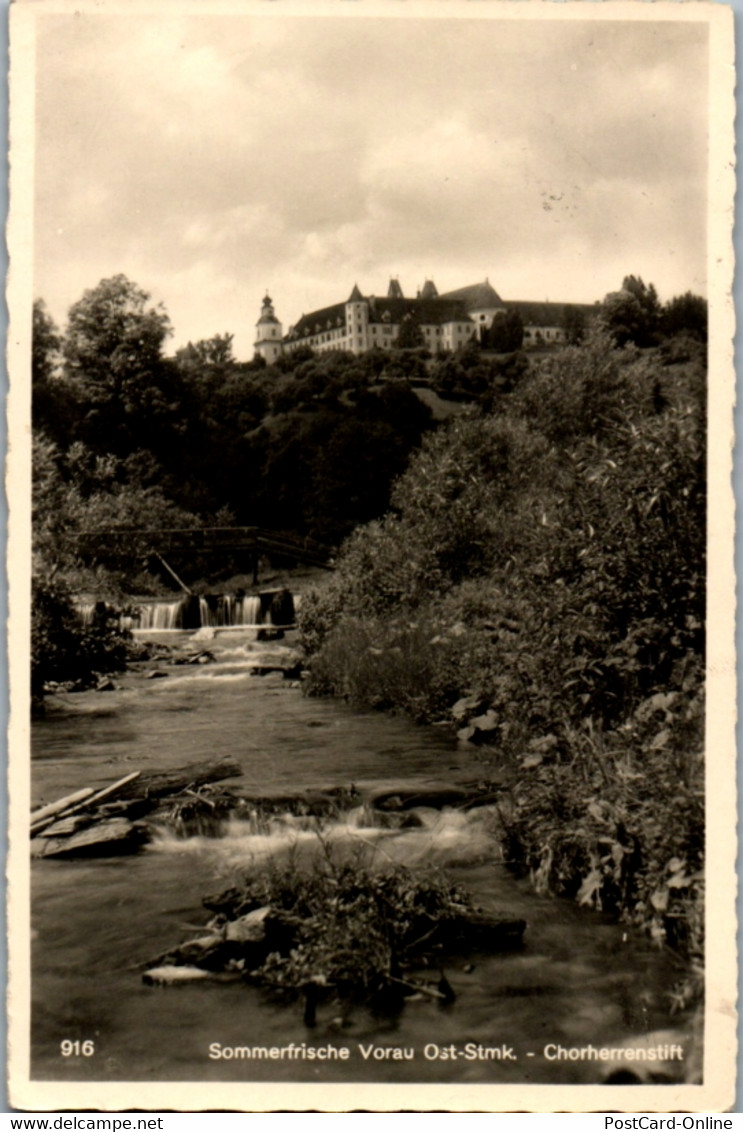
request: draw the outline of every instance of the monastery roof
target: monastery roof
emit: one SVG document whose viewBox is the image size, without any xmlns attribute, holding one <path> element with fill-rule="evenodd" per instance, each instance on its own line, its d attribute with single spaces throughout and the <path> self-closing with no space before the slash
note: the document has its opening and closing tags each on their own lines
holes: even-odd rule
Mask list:
<svg viewBox="0 0 743 1132">
<path fill-rule="evenodd" d="M 345 326 L 345 301 L 301 316 L 293 329 L 293 336 L 302 336 L 319 333 Z"/>
<path fill-rule="evenodd" d="M 561 325 L 566 309 L 569 308 L 586 314 L 595 311 L 595 305 L 572 303 L 568 304 L 555 302 L 509 301 L 505 304 L 508 309 L 520 313 L 525 326 L 536 326 L 553 327 Z"/>
<path fill-rule="evenodd" d="M 408 314 L 415 315 L 420 325 L 441 325 L 452 322 L 471 322 L 469 316 L 462 303 L 440 299 L 384 298 L 369 298 L 369 323 L 383 322 L 385 313 L 389 314 L 389 322 L 396 325 Z"/>
<path fill-rule="evenodd" d="M 415 314 L 421 325 L 441 325 L 452 322 L 471 322 L 469 316 L 462 302 L 444 300 L 440 298 L 424 299 L 376 297 L 372 296 L 366 298 L 369 309 L 369 324 L 382 323 L 399 324 L 407 314 Z M 292 338 L 312 335 L 345 326 L 345 303 L 339 303 L 301 316 L 290 334 Z"/>
<path fill-rule="evenodd" d="M 482 283 L 478 283 L 445 293 L 439 297 L 443 300 L 454 300 L 463 302 L 468 310 L 483 310 L 501 307 L 505 305 L 493 287 L 486 281 Z"/>
<path fill-rule="evenodd" d="M 369 324 L 387 323 L 397 326 L 407 314 L 414 315 L 421 325 L 443 325 L 454 322 L 471 322 L 469 311 L 503 308 L 519 312 L 526 326 L 561 326 L 566 306 L 587 314 L 594 311 L 596 305 L 522 301 L 504 302 L 487 281 L 469 286 L 437 296 L 433 282 L 427 281 L 419 298 L 363 296 L 356 284 L 348 300 L 303 315 L 290 332 L 290 337 L 294 339 L 345 328 L 346 303 L 365 301 L 368 305 Z M 275 316 L 263 314 L 259 322 L 278 322 Z"/>
</svg>

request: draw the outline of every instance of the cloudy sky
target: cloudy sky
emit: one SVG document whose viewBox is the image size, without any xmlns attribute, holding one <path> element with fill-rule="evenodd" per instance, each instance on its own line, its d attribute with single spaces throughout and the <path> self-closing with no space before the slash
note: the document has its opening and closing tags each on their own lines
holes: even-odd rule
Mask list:
<svg viewBox="0 0 743 1132">
<path fill-rule="evenodd" d="M 448 4 L 446 18 L 368 16 L 364 3 L 338 5 L 338 15 L 283 15 L 281 6 L 246 3 L 240 15 L 204 14 L 174 19 L 170 7 L 150 16 L 88 12 L 41 15 L 37 22 L 35 290 L 61 325 L 71 304 L 102 278 L 123 272 L 166 306 L 174 328 L 171 346 L 231 331 L 238 357 L 250 358 L 261 298 L 268 287 L 286 329 L 304 313 L 347 297 L 355 281 L 365 293 L 385 294 L 390 275 L 398 276 L 407 295 L 432 277 L 442 292 L 488 277 L 503 298 L 593 302 L 633 273 L 655 283 L 662 300 L 687 290 L 706 292 L 707 31 L 704 23 L 466 18 L 483 6 Z M 421 11 L 394 5 L 389 12 Z"/>
</svg>

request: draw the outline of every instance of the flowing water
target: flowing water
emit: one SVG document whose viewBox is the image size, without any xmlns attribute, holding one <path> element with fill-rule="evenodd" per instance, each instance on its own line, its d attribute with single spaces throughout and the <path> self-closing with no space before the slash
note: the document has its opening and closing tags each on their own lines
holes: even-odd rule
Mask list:
<svg viewBox="0 0 743 1132">
<path fill-rule="evenodd" d="M 321 1007 L 316 1028 L 305 1027 L 301 1003 L 280 1005 L 243 983 L 206 982 L 172 987 L 146 987 L 141 978 L 142 964 L 196 934 L 209 917 L 200 900 L 263 866 L 268 858 L 316 851 L 318 834 L 287 814 L 259 832 L 248 823 L 231 822 L 221 838 L 160 836 L 137 856 L 87 861 L 33 861 L 33 975 L 32 1074 L 36 1079 L 240 1081 L 575 1082 L 601 1081 L 607 1067 L 597 1061 L 556 1059 L 554 1050 L 641 1043 L 641 1035 L 668 1029 L 667 992 L 676 975 L 665 955 L 601 915 L 534 894 L 527 881 L 514 878 L 501 861 L 492 810 L 422 810 L 420 827 L 394 830 L 370 828 L 353 812 L 325 825 L 322 836 L 343 850 L 357 846 L 373 861 L 446 867 L 475 897 L 528 924 L 521 950 L 452 959 L 444 968 L 457 1000 L 445 1007 L 430 999 L 408 1002 L 396 1017 L 377 1017 L 359 1007 L 344 1019 Z M 33 802 L 39 805 L 85 785 L 102 786 L 128 773 L 229 756 L 241 762 L 245 776 L 233 784 L 287 789 L 369 782 L 470 779 L 488 774 L 476 751 L 459 745 L 446 732 L 378 714 L 360 713 L 336 702 L 310 699 L 282 675 L 252 676 L 251 667 L 263 646 L 232 632 L 208 642 L 217 662 L 203 667 L 169 668 L 168 679 L 148 680 L 143 670 L 116 679 L 117 690 L 52 696 L 47 717 L 33 726 Z M 348 1060 L 257 1060 L 214 1055 L 233 1048 L 290 1044 L 349 1050 Z M 93 1057 L 61 1057 L 61 1041 L 94 1041 Z"/>
</svg>

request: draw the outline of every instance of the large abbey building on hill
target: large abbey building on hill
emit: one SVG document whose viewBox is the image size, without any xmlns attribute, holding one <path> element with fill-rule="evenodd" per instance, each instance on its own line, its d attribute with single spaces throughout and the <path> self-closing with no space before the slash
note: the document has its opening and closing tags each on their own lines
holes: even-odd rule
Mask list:
<svg viewBox="0 0 743 1132">
<path fill-rule="evenodd" d="M 304 346 L 316 351 L 345 350 L 358 355 L 375 347 L 385 349 L 395 347 L 406 322 L 419 328 L 423 343 L 433 354 L 457 349 L 473 338 L 480 341 L 495 319 L 509 311 L 519 312 L 524 323 L 524 346 L 565 342 L 565 305 L 557 303 L 504 302 L 487 280 L 439 295 L 434 283 L 429 279 L 414 298 L 406 298 L 397 279 L 391 279 L 386 297 L 363 296 L 356 285 L 347 300 L 305 315 L 284 336 L 270 297 L 266 294 L 258 322 L 255 349 L 270 365 L 280 355 Z M 571 305 L 573 310 L 587 312 L 592 307 Z"/>
</svg>

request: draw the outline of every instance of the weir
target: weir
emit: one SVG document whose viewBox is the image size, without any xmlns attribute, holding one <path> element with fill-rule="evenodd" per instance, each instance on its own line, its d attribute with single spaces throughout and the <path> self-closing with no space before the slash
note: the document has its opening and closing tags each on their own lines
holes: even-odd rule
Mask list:
<svg viewBox="0 0 743 1132">
<path fill-rule="evenodd" d="M 185 595 L 174 599 L 143 599 L 132 602 L 131 612 L 120 615 L 120 628 L 133 632 L 159 632 L 193 630 L 207 627 L 218 628 L 290 628 L 294 625 L 298 600 L 287 589 L 272 589 L 256 594 Z M 107 610 L 106 603 L 98 601 L 79 601 L 77 605 L 78 612 L 85 626 L 91 626 L 99 615 Z"/>
</svg>

